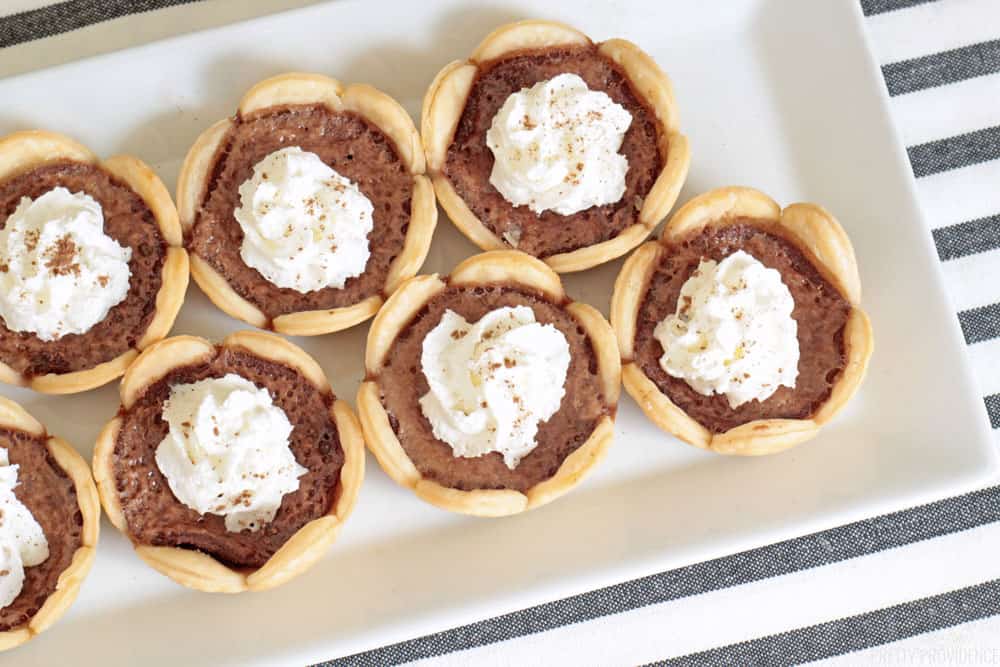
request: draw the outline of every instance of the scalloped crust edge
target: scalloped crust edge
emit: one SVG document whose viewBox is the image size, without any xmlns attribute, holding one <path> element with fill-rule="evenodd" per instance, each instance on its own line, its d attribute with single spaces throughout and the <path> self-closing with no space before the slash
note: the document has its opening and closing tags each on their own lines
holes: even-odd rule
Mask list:
<svg viewBox="0 0 1000 667">
<path fill-rule="evenodd" d="M 445 284 L 437 274 L 416 276 L 403 282 L 377 313 L 370 327 L 366 343 L 365 360 L 366 372 L 370 375 L 376 373 L 381 366 L 385 356 L 398 333 L 430 298 L 445 288 Z"/>
<path fill-rule="evenodd" d="M 92 567 L 99 535 L 100 509 L 98 494 L 87 464 L 71 445 L 57 436 L 48 436 L 46 442 L 50 455 L 73 482 L 82 519 L 81 544 L 74 553 L 70 563 L 58 577 L 55 591 L 49 595 L 36 613 L 25 623 L 10 630 L 0 632 L 0 652 L 18 646 L 52 626 L 69 608 L 76 599 L 81 585 Z M 0 424 L 8 428 L 25 431 L 37 437 L 46 437 L 45 428 L 17 403 L 0 397 Z"/>
<path fill-rule="evenodd" d="M 611 325 L 615 332 L 623 363 L 631 362 L 633 356 L 637 314 L 651 275 L 660 259 L 663 246 L 654 240 L 644 244 L 626 259 L 615 281 L 611 300 L 610 315 Z"/>
<path fill-rule="evenodd" d="M 437 173 L 444 163 L 448 147 L 453 137 L 465 101 L 474 81 L 478 68 L 467 61 L 455 60 L 440 70 L 433 80 L 423 98 L 421 116 L 421 139 L 425 154 L 428 172 Z"/>
<path fill-rule="evenodd" d="M 162 270 L 162 280 L 161 287 L 156 296 L 155 314 L 143 335 L 136 344 L 136 350 L 141 351 L 150 345 L 167 337 L 174 324 L 185 299 L 190 277 L 190 266 L 187 252 L 183 247 L 169 246 Z"/>
<path fill-rule="evenodd" d="M 597 361 L 604 399 L 609 406 L 617 405 L 621 387 L 621 358 L 614 331 L 608 322 L 597 309 L 583 302 L 571 302 L 565 308 L 577 321 L 584 330 L 590 342 Z"/>
<path fill-rule="evenodd" d="M 503 283 L 519 285 L 532 290 L 540 291 L 550 299 L 558 303 L 566 301 L 567 297 L 558 274 L 542 261 L 520 251 L 507 249 L 484 252 L 472 256 L 459 263 L 449 275 L 448 283 L 454 285 L 473 285 L 495 283 Z"/>
<path fill-rule="evenodd" d="M 204 362 L 216 355 L 216 347 L 204 338 L 188 335 L 180 335 L 165 339 L 147 348 L 128 368 L 122 378 L 119 388 L 120 399 L 123 409 L 130 409 L 139 396 L 151 385 L 175 368 L 180 366 Z"/>
<path fill-rule="evenodd" d="M 107 361 L 90 368 L 66 373 L 53 373 L 36 376 L 27 376 L 0 362 L 0 381 L 17 386 L 26 386 L 43 394 L 69 394 L 83 392 L 103 385 L 122 375 L 127 367 L 143 347 L 164 337 L 172 327 L 185 296 L 188 280 L 187 255 L 182 247 L 182 236 L 177 211 L 164 184 L 150 167 L 136 157 L 119 154 L 101 162 L 88 148 L 66 136 L 44 130 L 29 130 L 8 135 L 0 139 L 0 181 L 51 160 L 65 158 L 98 166 L 134 191 L 148 206 L 168 249 L 161 274 L 162 282 L 156 297 L 156 312 L 136 346 Z"/>
<path fill-rule="evenodd" d="M 342 525 L 354 508 L 364 475 L 364 439 L 358 420 L 345 400 L 335 400 L 329 411 L 336 424 L 345 458 L 340 475 L 339 492 L 328 514 L 304 524 L 261 568 L 231 568 L 204 552 L 174 547 L 133 544 L 136 554 L 154 569 L 186 587 L 205 592 L 232 593 L 267 590 L 285 583 L 311 567 L 325 554 L 336 539 Z M 130 386 L 122 391 L 124 409 L 126 396 L 130 398 L 128 405 L 150 384 L 173 368 L 206 359 L 206 345 L 215 354 L 215 346 L 200 338 L 185 336 L 170 338 L 146 351 L 150 354 L 136 370 L 130 369 L 127 376 Z M 241 331 L 227 337 L 222 345 L 242 348 L 260 356 L 294 367 L 321 391 L 330 394 L 329 384 L 317 363 L 296 346 L 275 335 L 256 331 Z M 106 424 L 98 438 L 92 464 L 100 501 L 111 522 L 118 530 L 131 539 L 119 501 L 113 475 L 113 451 L 122 421 L 119 415 Z"/>
<path fill-rule="evenodd" d="M 424 95 L 421 117 L 421 132 L 428 166 L 439 201 L 456 227 L 483 251 L 510 248 L 475 215 L 441 171 L 447 152 L 481 63 L 521 50 L 566 44 L 593 44 L 587 36 L 568 25 L 545 20 L 527 20 L 500 26 L 483 40 L 468 60 L 451 62 L 439 71 Z M 612 39 L 597 45 L 598 51 L 623 69 L 635 90 L 652 109 L 660 125 L 659 151 L 667 160 L 640 208 L 638 223 L 627 228 L 611 239 L 572 251 L 543 258 L 556 272 L 565 273 L 585 270 L 622 256 L 641 243 L 672 209 L 686 178 L 690 163 L 690 149 L 686 137 L 677 131 L 678 114 L 670 79 L 648 55 L 632 43 L 622 39 Z"/>
<path fill-rule="evenodd" d="M 751 219 L 752 223 L 780 236 L 795 244 L 811 261 L 824 277 L 835 286 L 852 306 L 859 306 L 861 298 L 860 279 L 854 251 L 847 233 L 833 215 L 819 205 L 808 203 L 794 203 L 783 208 L 763 192 L 747 187 L 731 186 L 711 190 L 694 197 L 675 212 L 661 234 L 661 241 L 665 242 L 694 233 L 707 226 L 724 226 L 733 218 L 742 217 Z"/>
<path fill-rule="evenodd" d="M 387 475 L 402 487 L 408 488 L 424 501 L 445 510 L 480 517 L 497 517 L 514 515 L 546 504 L 565 494 L 582 481 L 603 459 L 614 437 L 613 428 L 614 418 L 610 415 L 603 416 L 584 444 L 567 457 L 553 476 L 529 489 L 524 493 L 510 489 L 464 491 L 443 486 L 422 476 L 406 454 L 389 424 L 388 417 L 379 399 L 377 383 L 366 380 L 359 391 L 357 402 L 368 447 Z"/>
<path fill-rule="evenodd" d="M 10 134 L 0 138 L 0 180 L 5 180 L 45 162 L 65 158 L 84 163 L 97 165 L 100 161 L 95 154 L 82 144 L 64 135 L 42 130 L 27 130 Z"/>
<path fill-rule="evenodd" d="M 362 383 L 356 400 L 365 442 L 386 474 L 400 486 L 411 489 L 421 499 L 443 509 L 476 516 L 495 517 L 515 514 L 547 503 L 571 489 L 602 459 L 613 438 L 613 417 L 620 389 L 621 375 L 620 357 L 613 330 L 596 309 L 579 302 L 567 302 L 559 276 L 541 261 L 517 251 L 506 250 L 481 253 L 461 262 L 446 279 L 441 279 L 436 275 L 415 277 L 404 283 L 386 303 L 372 324 L 366 348 L 366 369 L 369 379 Z M 523 493 L 512 490 L 482 490 L 463 491 L 446 487 L 423 477 L 406 453 L 392 428 L 380 398 L 377 375 L 385 356 L 399 333 L 425 304 L 449 284 L 472 285 L 493 282 L 515 283 L 544 293 L 564 306 L 569 314 L 584 328 L 596 354 L 604 395 L 610 414 L 602 418 L 584 444 L 565 459 L 554 476 Z"/>
<path fill-rule="evenodd" d="M 403 281 L 416 275 L 424 263 L 428 254 L 438 219 L 438 209 L 433 187 L 428 177 L 422 174 L 414 175 L 414 186 L 411 201 L 411 215 L 402 251 L 391 263 L 383 290 L 383 295 L 391 295 Z"/>
<path fill-rule="evenodd" d="M 496 59 L 506 54 L 523 50 L 543 48 L 571 44 L 585 46 L 593 43 L 585 34 L 566 24 L 547 20 L 522 20 L 499 26 L 482 40 L 470 56 L 470 61 L 477 64 Z"/>
<path fill-rule="evenodd" d="M 254 355 L 294 369 L 305 377 L 320 393 L 333 394 L 329 382 L 319 363 L 298 346 L 282 337 L 261 331 L 243 330 L 228 335 L 221 343 L 222 348 L 242 348 Z"/>
<path fill-rule="evenodd" d="M 873 349 L 873 334 L 868 316 L 859 306 L 861 288 L 853 249 L 844 230 L 830 213 L 815 204 L 792 204 L 784 209 L 762 192 L 750 188 L 726 187 L 705 193 L 694 198 L 679 209 L 667 224 L 659 241 L 646 244 L 627 260 L 617 278 L 612 298 L 611 319 L 623 356 L 623 382 L 626 389 L 650 420 L 663 430 L 694 446 L 730 455 L 763 455 L 775 453 L 809 440 L 846 405 L 862 383 Z M 651 275 L 661 255 L 664 243 L 690 234 L 710 225 L 722 225 L 733 217 L 748 217 L 769 231 L 776 231 L 800 248 L 852 306 L 844 332 L 847 363 L 831 394 L 810 419 L 783 419 L 755 420 L 718 434 L 712 434 L 680 409 L 632 362 L 636 320 Z"/>
<path fill-rule="evenodd" d="M 383 295 L 390 294 L 401 281 L 416 274 L 426 257 L 437 219 L 437 207 L 425 177 L 426 162 L 419 134 L 408 114 L 392 97 L 367 84 L 344 85 L 335 79 L 319 74 L 289 72 L 260 81 L 243 96 L 238 109 L 239 117 L 279 104 L 321 103 L 336 111 L 349 111 L 362 116 L 386 134 L 393 143 L 401 160 L 414 179 L 411 215 L 403 249 L 391 264 L 382 296 L 374 295 L 350 306 L 294 312 L 269 318 L 255 305 L 236 292 L 224 277 L 206 261 L 192 253 L 191 268 L 195 281 L 210 300 L 225 313 L 252 326 L 294 336 L 322 335 L 350 328 L 372 317 L 381 305 Z M 220 148 L 234 125 L 233 119 L 224 119 L 205 129 L 189 150 L 178 177 L 177 198 L 181 224 L 187 232 L 193 227 L 201 201 L 204 197 L 208 174 L 213 167 Z"/>
<path fill-rule="evenodd" d="M 215 123 L 199 135 L 185 157 L 178 176 L 176 198 L 179 221 L 185 234 L 193 227 L 198 207 L 205 194 L 208 173 L 212 169 L 217 153 L 234 124 L 232 119 L 226 118 Z"/>
<path fill-rule="evenodd" d="M 335 111 L 344 109 L 342 98 L 346 89 L 340 81 L 326 75 L 302 72 L 288 72 L 267 78 L 256 83 L 245 93 L 238 105 L 238 115 L 243 116 L 271 107 L 281 105 L 313 104 L 320 103 Z"/>
</svg>

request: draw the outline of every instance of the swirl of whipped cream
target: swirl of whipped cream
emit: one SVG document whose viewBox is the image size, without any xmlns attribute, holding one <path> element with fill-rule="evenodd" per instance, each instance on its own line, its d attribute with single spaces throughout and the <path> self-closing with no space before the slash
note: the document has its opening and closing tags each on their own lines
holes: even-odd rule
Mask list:
<svg viewBox="0 0 1000 667">
<path fill-rule="evenodd" d="M 155 460 L 175 497 L 185 505 L 201 514 L 210 513 L 224 516 L 226 529 L 233 532 L 248 530 L 255 532 L 274 518 L 284 495 L 299 489 L 298 478 L 309 471 L 298 464 L 289 446 L 289 438 L 293 428 L 284 411 L 274 404 L 269 393 L 241 376 L 231 373 L 219 378 L 213 378 L 172 386 L 161 415 L 169 426 L 169 432 L 156 449 Z"/>
<path fill-rule="evenodd" d="M 631 114 L 602 91 L 591 91 L 579 75 L 566 73 L 510 95 L 495 116 L 485 138 L 495 158 L 489 182 L 514 206 L 527 205 L 536 215 L 550 209 L 561 215 L 569 215 L 585 209 L 619 201 L 626 190 L 625 180 L 628 164 L 626 157 L 618 152 L 632 120 Z"/>
<path fill-rule="evenodd" d="M 368 235 L 373 229 L 373 204 L 355 184 L 324 163 L 318 155 L 293 146 L 274 151 L 254 166 L 253 175 L 239 187 L 240 205 L 233 213 L 244 234 L 240 252 L 243 261 L 275 285 L 305 293 L 330 287 L 343 288 L 346 281 L 363 273 L 370 255 Z"/>
<path fill-rule="evenodd" d="M 64 187 L 56 187 L 36 199 L 23 198 L 0 232 L 0 316 L 10 330 L 22 332 L 31 332 L 44 341 L 56 340 L 68 334 L 83 334 L 106 317 L 112 308 L 125 299 L 129 291 L 131 248 L 124 248 L 104 232 L 104 216 L 100 203 L 84 192 L 72 193 Z"/>
<path fill-rule="evenodd" d="M 24 568 L 38 565 L 46 560 L 49 555 L 48 543 L 43 530 L 30 511 L 15 495 L 14 489 L 18 484 L 19 465 L 10 465 L 7 448 L 0 448 L 0 608 L 6 607 L 16 599 L 22 590 L 25 576 Z"/>
<path fill-rule="evenodd" d="M 669 375 L 682 379 L 702 395 L 725 394 L 732 409 L 752 400 L 764 401 L 782 385 L 794 388 L 798 373 L 799 349 L 796 322 L 793 318 L 794 300 L 779 271 L 767 267 L 748 253 L 739 250 L 719 262 L 704 260 L 681 288 L 676 311 L 658 324 L 654 332 L 664 351 L 659 364 Z"/>
<path fill-rule="evenodd" d="M 506 466 L 512 469 L 537 446 L 535 439 L 539 423 L 548 419 L 558 410 L 565 392 L 564 386 L 570 361 L 569 345 L 564 335 L 553 326 L 537 323 L 531 307 L 518 306 L 498 308 L 487 313 L 474 324 L 469 324 L 461 315 L 447 309 L 438 325 L 427 334 L 422 345 L 421 363 L 430 390 L 419 400 L 423 413 L 430 423 L 435 437 L 450 445 L 456 457 L 476 457 L 492 452 L 502 453 Z"/>
</svg>

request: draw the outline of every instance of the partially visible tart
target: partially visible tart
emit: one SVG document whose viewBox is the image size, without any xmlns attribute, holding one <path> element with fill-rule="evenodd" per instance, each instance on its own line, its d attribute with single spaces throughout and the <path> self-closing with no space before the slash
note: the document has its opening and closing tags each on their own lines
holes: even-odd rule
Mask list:
<svg viewBox="0 0 1000 667">
<path fill-rule="evenodd" d="M 171 337 L 145 351 L 128 370 L 121 384 L 121 408 L 102 431 L 94 453 L 93 466 L 101 501 L 112 524 L 132 541 L 137 554 L 152 567 L 184 586 L 208 592 L 234 592 L 269 589 L 290 580 L 314 564 L 328 549 L 352 510 L 364 475 L 364 447 L 360 427 L 348 403 L 335 398 L 320 366 L 299 348 L 273 334 L 245 331 L 230 335 L 219 346 L 192 336 Z"/>
<path fill-rule="evenodd" d="M 441 70 L 424 96 L 421 133 L 429 170 L 439 200 L 453 222 L 469 239 L 484 250 L 514 248 L 540 258 L 558 272 L 580 271 L 621 256 L 643 241 L 672 208 L 687 174 L 690 158 L 687 140 L 678 130 L 678 114 L 669 79 L 649 56 L 627 40 L 615 39 L 596 44 L 579 31 L 560 23 L 532 20 L 503 25 L 484 39 L 467 61 L 454 61 Z"/>
<path fill-rule="evenodd" d="M 44 393 L 73 393 L 99 386 L 121 375 L 140 351 L 167 335 L 182 304 L 188 281 L 188 262 L 174 205 L 162 182 L 149 167 L 135 158 L 122 155 L 101 161 L 90 150 L 66 137 L 48 132 L 26 130 L 0 139 L 0 381 L 29 387 Z"/>
<path fill-rule="evenodd" d="M 481 516 L 500 516 L 518 513 L 548 503 L 573 488 L 603 457 L 612 439 L 620 381 L 619 356 L 612 329 L 596 309 L 567 298 L 557 274 L 540 261 L 518 251 L 492 251 L 466 259 L 447 276 L 430 275 L 411 278 L 389 299 L 372 324 L 366 347 L 366 379 L 359 391 L 358 408 L 368 445 L 385 471 L 397 483 L 414 491 L 421 499 L 447 510 Z"/>
<path fill-rule="evenodd" d="M 860 305 L 861 287 L 854 252 L 847 234 L 830 213 L 816 204 L 798 203 L 782 208 L 765 194 L 749 188 L 727 187 L 704 193 L 681 207 L 666 225 L 659 241 L 644 244 L 626 262 L 615 284 L 611 316 L 622 354 L 624 385 L 653 423 L 690 444 L 725 454 L 755 455 L 775 453 L 811 438 L 847 404 L 862 382 L 873 347 L 870 321 Z"/>
<path fill-rule="evenodd" d="M 365 84 L 347 85 L 318 74 L 289 73 L 261 81 L 245 94 L 234 117 L 220 121 L 205 131 L 190 149 L 178 179 L 177 202 L 195 280 L 217 306 L 230 315 L 252 325 L 291 335 L 314 335 L 345 329 L 370 318 L 401 282 L 418 271 L 426 256 L 436 222 L 437 209 L 417 131 L 405 110 L 389 96 Z"/>
<path fill-rule="evenodd" d="M 0 506 L 3 520 L 0 524 L 0 606 L 0 650 L 6 650 L 22 644 L 48 628 L 66 612 L 75 599 L 92 565 L 99 534 L 100 506 L 96 489 L 87 464 L 70 445 L 58 437 L 49 435 L 44 427 L 16 403 L 0 397 Z"/>
</svg>

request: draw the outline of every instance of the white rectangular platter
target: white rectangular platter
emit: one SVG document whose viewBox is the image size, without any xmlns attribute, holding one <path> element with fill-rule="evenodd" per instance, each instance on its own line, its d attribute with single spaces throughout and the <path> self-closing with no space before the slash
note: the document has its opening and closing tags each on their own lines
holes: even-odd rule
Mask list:
<svg viewBox="0 0 1000 667">
<path fill-rule="evenodd" d="M 312 70 L 381 87 L 417 115 L 425 87 L 444 63 L 466 55 L 496 25 L 523 17 L 555 18 L 574 24 L 598 40 L 619 36 L 638 42 L 671 75 L 694 158 L 681 201 L 712 187 L 731 184 L 755 185 L 782 202 L 820 201 L 840 218 L 855 243 L 877 344 L 867 381 L 850 407 L 814 441 L 779 456 L 756 459 L 723 458 L 690 448 L 657 431 L 623 395 L 615 445 L 597 473 L 572 494 L 538 511 L 502 520 L 477 520 L 443 513 L 393 485 L 371 458 L 357 509 L 328 557 L 302 577 L 271 593 L 224 596 L 187 592 L 139 562 L 125 539 L 105 522 L 95 567 L 70 613 L 46 635 L 0 660 L 20 664 L 74 664 L 87 657 L 102 665 L 300 664 L 330 658 L 484 618 L 634 577 L 784 539 L 969 489 L 992 474 L 994 445 L 981 402 L 972 384 L 957 324 L 944 294 L 936 258 L 916 201 L 907 158 L 892 127 L 881 77 L 867 48 L 860 12 L 854 0 L 763 0 L 534 3 L 530 0 L 496 0 L 488 5 L 453 0 L 343 1 L 320 5 L 0 81 L 0 133 L 37 126 L 69 133 L 104 155 L 131 152 L 154 165 L 172 191 L 181 157 L 203 127 L 233 112 L 242 92 L 261 78 L 288 70 Z M 2 388 L 89 458 L 99 428 L 117 409 L 115 385 L 81 395 L 55 398 Z M 366 325 L 344 333 L 297 341 L 320 360 L 339 395 L 352 401 L 363 373 L 362 354 Z M 241 326 L 216 311 L 193 284 L 174 331 L 218 338 Z M 425 271 L 445 271 L 475 250 L 442 217 Z M 571 294 L 606 311 L 618 262 L 567 279 Z"/>
</svg>

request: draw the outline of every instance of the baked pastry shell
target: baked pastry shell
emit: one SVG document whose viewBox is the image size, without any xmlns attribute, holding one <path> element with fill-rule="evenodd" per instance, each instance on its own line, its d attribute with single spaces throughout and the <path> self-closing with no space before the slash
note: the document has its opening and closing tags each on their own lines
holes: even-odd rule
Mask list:
<svg viewBox="0 0 1000 667">
<path fill-rule="evenodd" d="M 567 45 L 593 45 L 592 41 L 584 34 L 564 24 L 540 20 L 525 20 L 501 26 L 483 40 L 468 60 L 452 62 L 444 67 L 433 80 L 424 97 L 421 118 L 421 132 L 428 168 L 438 200 L 456 227 L 482 250 L 510 249 L 508 245 L 489 229 L 472 211 L 442 172 L 450 145 L 481 64 L 524 50 Z M 554 270 L 560 273 L 580 271 L 602 264 L 625 254 L 646 239 L 672 208 L 688 173 L 690 154 L 687 138 L 678 131 L 678 114 L 670 80 L 653 59 L 631 42 L 621 39 L 612 39 L 596 45 L 599 52 L 622 68 L 637 95 L 653 112 L 658 122 L 658 149 L 665 162 L 651 189 L 644 198 L 637 223 L 626 228 L 613 238 L 569 252 L 555 254 L 542 259 Z"/>
<path fill-rule="evenodd" d="M 816 204 L 798 203 L 782 208 L 768 196 L 751 188 L 727 187 L 710 191 L 696 197 L 680 208 L 666 225 L 659 240 L 645 243 L 626 261 L 616 281 L 611 305 L 611 320 L 622 355 L 624 386 L 650 420 L 663 430 L 696 447 L 732 455 L 764 455 L 778 452 L 810 439 L 846 405 L 862 383 L 873 349 L 873 336 L 869 318 L 861 306 L 861 286 L 854 251 L 847 234 L 832 214 Z M 844 330 L 846 364 L 829 397 L 809 419 L 763 419 L 751 421 L 722 433 L 712 433 L 672 402 L 642 370 L 634 359 L 636 323 L 652 275 L 666 251 L 666 245 L 707 227 L 728 225 L 737 217 L 750 218 L 753 224 L 794 244 L 849 303 L 851 308 Z"/>
<path fill-rule="evenodd" d="M 411 490 L 420 498 L 443 509 L 476 516 L 494 517 L 516 514 L 548 503 L 572 489 L 603 459 L 613 439 L 614 416 L 620 389 L 621 368 L 619 354 L 613 331 L 602 315 L 589 305 L 569 301 L 557 274 L 543 262 L 519 251 L 499 250 L 475 255 L 460 263 L 449 276 L 423 275 L 410 279 L 390 298 L 372 323 L 367 342 L 365 359 L 367 379 L 360 387 L 357 403 L 366 442 L 382 468 L 396 483 Z M 585 443 L 567 457 L 553 476 L 522 493 L 518 491 L 481 489 L 465 491 L 447 487 L 422 476 L 401 445 L 381 401 L 378 376 L 383 362 L 397 336 L 428 301 L 449 286 L 494 284 L 499 283 L 541 292 L 554 302 L 561 303 L 587 334 L 597 359 L 600 378 L 610 414 L 601 418 Z"/>
<path fill-rule="evenodd" d="M 282 584 L 299 575 L 317 562 L 329 549 L 353 509 L 364 475 L 364 444 L 360 425 L 353 411 L 344 400 L 333 401 L 330 413 L 336 425 L 345 458 L 340 474 L 339 489 L 329 513 L 304 525 L 260 568 L 234 568 L 201 551 L 169 546 L 152 546 L 132 543 L 136 552 L 148 565 L 182 585 L 201 591 L 231 593 L 266 590 Z M 176 368 L 209 361 L 217 355 L 217 347 L 205 339 L 192 336 L 177 336 L 166 339 L 148 349 L 129 368 L 119 385 L 122 410 L 128 410 L 148 387 Z M 333 392 L 320 366 L 301 349 L 281 337 L 259 331 L 242 331 L 230 335 L 221 344 L 222 348 L 239 349 L 297 370 L 321 392 L 329 395 Z M 108 422 L 98 437 L 93 458 L 93 470 L 101 502 L 110 521 L 121 532 L 132 540 L 119 500 L 113 466 L 114 449 L 123 420 L 120 414 Z"/>
<path fill-rule="evenodd" d="M 387 297 L 406 279 L 416 274 L 426 258 L 437 220 L 437 207 L 431 182 L 425 174 L 425 159 L 417 130 L 406 111 L 392 98 L 367 84 L 345 85 L 335 79 L 317 74 L 295 72 L 279 75 L 259 82 L 245 94 L 239 105 L 237 118 L 274 106 L 310 104 L 321 104 L 334 111 L 348 111 L 358 114 L 376 126 L 391 139 L 401 160 L 413 177 L 413 190 L 409 223 L 402 251 L 393 261 L 381 293 L 345 307 L 293 312 L 270 319 L 255 305 L 236 292 L 222 275 L 196 254 L 191 253 L 191 271 L 195 281 L 215 305 L 229 315 L 258 328 L 269 329 L 288 335 L 317 335 L 347 329 L 372 317 Z M 216 162 L 220 148 L 235 123 L 234 119 L 224 119 L 211 126 L 199 136 L 185 158 L 178 179 L 177 198 L 180 223 L 186 235 L 192 230 L 205 195 L 210 173 Z"/>
<path fill-rule="evenodd" d="M 18 404 L 0 396 L 0 427 L 22 431 L 45 439 L 45 445 L 54 460 L 73 482 L 82 519 L 81 546 L 77 548 L 67 568 L 59 575 L 55 589 L 29 621 L 22 625 L 0 633 L 0 651 L 16 647 L 31 639 L 51 626 L 65 613 L 77 597 L 81 584 L 91 569 L 99 536 L 100 518 L 100 505 L 97 491 L 88 466 L 84 459 L 63 439 L 50 435 L 40 423 Z"/>
<path fill-rule="evenodd" d="M 165 337 L 172 327 L 184 299 L 188 283 L 189 269 L 188 255 L 183 247 L 181 230 L 176 209 L 167 189 L 152 169 L 135 157 L 118 155 L 102 161 L 83 145 L 65 136 L 48 131 L 32 130 L 15 133 L 0 139 L 0 181 L 57 160 L 69 160 L 98 166 L 128 186 L 144 200 L 154 217 L 167 249 L 161 273 L 161 286 L 156 296 L 154 316 L 145 331 L 132 348 L 112 359 L 87 369 L 66 373 L 54 373 L 28 377 L 0 361 L 0 381 L 49 394 L 68 394 L 82 392 L 102 385 L 122 375 L 129 364 L 142 350 Z"/>
</svg>

